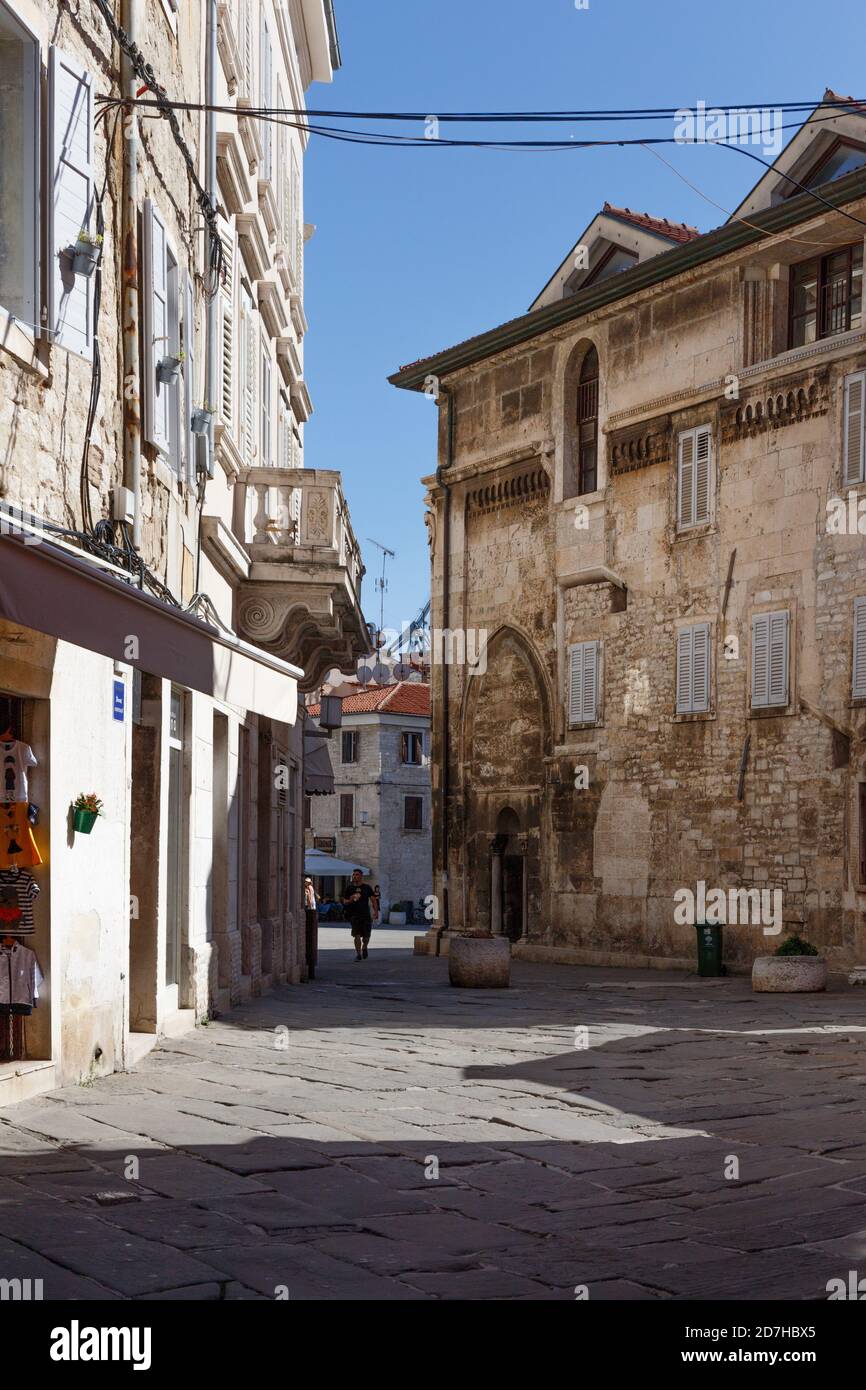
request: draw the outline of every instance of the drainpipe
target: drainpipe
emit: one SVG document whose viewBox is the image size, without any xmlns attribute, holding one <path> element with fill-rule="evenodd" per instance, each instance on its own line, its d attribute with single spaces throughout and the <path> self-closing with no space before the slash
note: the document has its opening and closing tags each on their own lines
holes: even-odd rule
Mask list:
<svg viewBox="0 0 866 1390">
<path fill-rule="evenodd" d="M 441 760 L 441 796 L 442 913 L 436 939 L 436 955 L 440 955 L 442 933 L 449 928 L 449 901 L 448 868 L 449 859 L 448 806 L 450 767 L 448 727 L 449 665 L 443 658 L 442 667 Z M 437 467 L 436 482 L 443 495 L 443 522 L 442 533 L 443 579 L 442 630 L 450 629 L 450 493 L 444 476 L 452 466 L 454 435 L 454 403 L 452 390 L 439 383 L 439 392 L 446 397 L 447 405 L 445 465 Z"/>
<path fill-rule="evenodd" d="M 209 108 L 206 115 L 205 148 L 205 185 L 212 207 L 216 207 L 217 195 L 216 96 L 217 44 L 217 0 L 207 0 L 205 68 L 206 102 Z M 210 292 L 207 302 L 206 337 L 206 399 L 212 410 L 217 400 L 217 358 L 218 298 L 216 285 L 209 285 Z M 215 449 L 214 436 L 215 423 L 212 415 L 208 430 L 208 473 L 213 474 Z"/>
<path fill-rule="evenodd" d="M 121 219 L 122 267 L 123 444 L 123 469 L 124 485 L 132 494 L 134 503 L 132 537 L 133 548 L 141 548 L 141 419 L 139 341 L 139 276 L 137 219 L 138 215 L 137 118 L 134 105 L 129 105 L 123 116 L 122 198 Z M 128 57 L 121 51 L 121 91 L 124 98 L 133 103 L 137 94 L 137 80 Z M 122 25 L 131 43 L 136 42 L 138 0 L 123 0 Z"/>
</svg>

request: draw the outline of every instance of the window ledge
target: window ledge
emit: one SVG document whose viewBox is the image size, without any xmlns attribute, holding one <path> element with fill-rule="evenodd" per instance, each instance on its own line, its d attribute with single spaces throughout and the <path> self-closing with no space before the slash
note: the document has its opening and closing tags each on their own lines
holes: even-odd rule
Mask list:
<svg viewBox="0 0 866 1390">
<path fill-rule="evenodd" d="M 698 722 L 714 722 L 717 718 L 717 712 L 713 710 L 703 712 L 691 712 L 687 713 L 681 712 L 672 714 L 672 722 L 676 724 Z"/>
<path fill-rule="evenodd" d="M 785 705 L 761 707 L 755 707 L 749 706 L 747 714 L 748 719 L 766 719 L 784 717 L 791 717 L 799 712 L 796 702 L 790 702 Z"/>
<path fill-rule="evenodd" d="M 605 727 L 603 721 L 588 722 L 569 724 L 568 728 L 569 732 L 577 733 L 586 732 L 591 732 Z"/>
<path fill-rule="evenodd" d="M 16 363 L 44 381 L 49 379 L 49 371 L 39 357 L 39 343 L 31 329 L 0 309 L 0 352 L 12 358 Z"/>
<path fill-rule="evenodd" d="M 705 538 L 713 534 L 717 531 L 717 526 L 715 521 L 710 522 L 691 527 L 679 529 L 675 529 L 673 536 L 673 543 Z"/>
</svg>

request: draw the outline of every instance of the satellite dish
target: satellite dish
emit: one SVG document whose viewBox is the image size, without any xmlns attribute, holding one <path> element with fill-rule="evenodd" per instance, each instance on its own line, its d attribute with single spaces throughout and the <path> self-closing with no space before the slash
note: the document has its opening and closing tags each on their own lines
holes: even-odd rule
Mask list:
<svg viewBox="0 0 866 1390">
<path fill-rule="evenodd" d="M 391 678 L 391 671 L 389 667 L 381 663 L 377 663 L 372 669 L 372 679 L 381 684 L 389 683 Z"/>
<path fill-rule="evenodd" d="M 393 675 L 396 681 L 404 681 L 410 679 L 413 669 L 410 665 L 404 663 L 400 663 L 394 667 Z"/>
<path fill-rule="evenodd" d="M 357 675 L 358 682 L 363 686 L 367 685 L 373 677 L 373 669 L 366 665 L 358 667 Z"/>
</svg>

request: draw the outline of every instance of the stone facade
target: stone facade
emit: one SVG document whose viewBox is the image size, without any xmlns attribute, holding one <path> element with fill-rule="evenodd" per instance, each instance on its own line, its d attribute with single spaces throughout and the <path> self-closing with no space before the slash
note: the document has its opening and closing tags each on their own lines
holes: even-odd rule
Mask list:
<svg viewBox="0 0 866 1390">
<path fill-rule="evenodd" d="M 26 1064 L 0 1062 L 0 1100 L 7 1081 L 19 1094 L 129 1066 L 155 1041 L 282 982 L 306 978 L 302 893 L 303 737 L 295 714 L 303 661 L 349 667 L 368 649 L 357 597 L 362 570 L 337 472 L 303 469 L 303 426 L 312 408 L 303 375 L 303 135 L 224 113 L 217 134 L 217 221 L 225 265 L 216 285 L 216 353 L 206 362 L 209 247 L 188 166 L 166 119 L 101 113 L 94 96 L 120 92 L 120 52 L 100 6 L 2 0 L 0 18 L 3 113 L 43 101 L 45 120 L 8 125 L 3 179 L 19 178 L 19 197 L 4 183 L 0 253 L 0 544 L 23 518 L 39 543 L 63 544 L 56 527 L 66 527 L 76 561 L 91 557 L 94 583 L 108 564 L 143 587 L 172 623 L 187 620 L 193 600 L 230 672 L 193 683 L 166 674 L 166 653 L 75 642 L 46 615 L 47 629 L 0 617 L 0 705 L 39 758 L 30 793 L 40 809 L 36 950 L 46 978 L 43 1000 L 28 1025 Z M 228 0 L 217 5 L 217 102 L 302 106 L 311 81 L 330 81 L 339 51 L 325 0 Z M 204 101 L 207 3 L 138 0 L 135 39 L 157 82 L 177 101 Z M 94 320 L 94 283 L 72 275 L 64 199 L 95 235 L 97 194 L 102 198 L 101 303 Z M 246 586 L 261 579 L 284 620 L 259 648 L 243 647 Z M 180 109 L 176 130 L 200 182 L 206 184 L 204 116 Z M 105 808 L 90 837 L 72 831 L 70 803 L 95 789 Z M 135 148 L 137 256 L 124 218 L 125 152 Z M 229 694 L 234 664 L 246 662 L 263 684 L 245 699 Z M 134 484 L 125 447 L 141 397 L 141 475 Z M 33 306 L 14 278 L 29 245 L 50 250 L 32 263 Z M 177 381 L 154 384 L 153 356 L 183 356 Z M 123 329 L 133 325 L 141 374 L 124 379 Z M 216 416 L 212 437 L 192 433 L 192 413 L 204 405 Z M 78 209 L 66 169 L 89 181 L 90 201 Z M 87 426 L 97 347 L 100 371 L 92 427 Z M 39 191 L 27 181 L 37 163 L 49 172 Z M 207 400 L 209 364 L 215 364 L 216 400 Z M 166 435 L 160 434 L 159 401 L 169 401 Z M 177 661 L 182 667 L 189 638 L 179 631 Z M 124 274 L 135 308 L 123 313 Z M 106 8 L 126 22 L 125 5 Z"/>
<path fill-rule="evenodd" d="M 793 233 L 775 229 L 769 188 L 754 213 L 767 227 L 742 246 L 727 228 L 659 255 L 653 283 L 642 264 L 611 281 L 397 373 L 397 386 L 440 388 L 439 474 L 426 480 L 431 511 L 433 626 L 487 633 L 486 662 L 433 666 L 434 891 L 448 902 L 439 930 L 507 932 L 521 955 L 599 964 L 694 965 L 695 927 L 675 918 L 675 892 L 697 885 L 781 891 L 779 934 L 751 921 L 725 926 L 726 960 L 742 970 L 793 930 L 810 938 L 837 970 L 864 958 L 864 701 L 851 695 L 854 602 L 866 594 L 864 536 L 831 533 L 827 501 L 856 494 L 843 477 L 846 381 L 866 367 L 862 319 L 807 345 L 788 347 L 790 267 L 809 256 L 808 245 L 863 248 L 862 227 L 802 195 L 790 202 Z M 751 702 L 754 618 L 770 612 L 787 612 L 786 699 L 763 709 Z M 579 372 L 591 346 L 598 352 L 598 482 L 583 495 L 573 486 Z M 677 507 L 681 436 L 704 426 L 710 437 L 708 520 L 685 528 Z M 694 624 L 709 624 L 709 696 L 705 711 L 677 713 L 677 634 Z M 569 653 L 581 643 L 598 643 L 598 689 L 593 718 L 581 721 L 569 706 Z M 854 218 L 866 215 L 863 170 L 832 187 Z"/>
</svg>

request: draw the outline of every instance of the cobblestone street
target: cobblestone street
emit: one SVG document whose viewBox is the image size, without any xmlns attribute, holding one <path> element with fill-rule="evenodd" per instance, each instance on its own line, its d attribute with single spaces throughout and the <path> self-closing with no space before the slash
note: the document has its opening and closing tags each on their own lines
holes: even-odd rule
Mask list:
<svg viewBox="0 0 866 1390">
<path fill-rule="evenodd" d="M 572 1299 L 581 1284 L 592 1299 L 826 1299 L 826 1283 L 866 1264 L 866 1143 L 863 1114 L 866 1048 L 866 993 L 839 987 L 824 996 L 754 996 L 747 978 L 704 980 L 675 973 L 610 971 L 516 964 L 508 992 L 458 991 L 448 986 L 446 961 L 411 956 L 412 932 L 377 932 L 368 962 L 355 963 L 345 928 L 322 930 L 318 980 L 309 986 L 284 989 L 151 1053 L 136 1070 L 5 1109 L 0 1134 L 0 1278 L 43 1278 L 45 1299 L 128 1298 L 253 1299 Z"/>
</svg>

